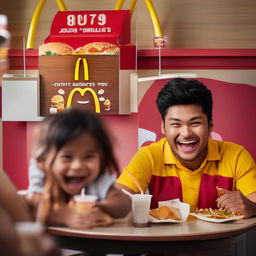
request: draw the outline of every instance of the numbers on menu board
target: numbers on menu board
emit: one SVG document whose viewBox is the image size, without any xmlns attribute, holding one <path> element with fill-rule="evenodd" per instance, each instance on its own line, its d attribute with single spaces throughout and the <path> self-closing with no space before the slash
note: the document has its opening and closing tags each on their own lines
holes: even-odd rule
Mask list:
<svg viewBox="0 0 256 256">
<path fill-rule="evenodd" d="M 67 25 L 70 26 L 74 26 L 79 25 L 77 26 L 94 25 L 98 25 L 102 26 L 106 24 L 107 19 L 106 18 L 106 14 L 86 14 L 82 15 L 80 14 L 78 15 L 68 15 L 67 18 Z"/>
</svg>

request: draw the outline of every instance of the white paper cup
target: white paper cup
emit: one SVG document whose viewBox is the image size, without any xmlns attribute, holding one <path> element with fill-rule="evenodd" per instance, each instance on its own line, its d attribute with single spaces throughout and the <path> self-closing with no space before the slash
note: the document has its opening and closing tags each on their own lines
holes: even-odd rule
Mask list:
<svg viewBox="0 0 256 256">
<path fill-rule="evenodd" d="M 36 250 L 38 250 L 40 242 L 40 236 L 44 231 L 44 227 L 41 223 L 37 222 L 19 222 L 15 224 L 16 230 L 16 231 L 18 235 L 21 242 L 21 249 L 25 256 L 26 255 L 30 255 L 34 254 Z"/>
<path fill-rule="evenodd" d="M 149 213 L 152 195 L 146 194 L 132 194 L 131 198 L 132 200 L 132 219 L 134 226 L 139 227 L 144 227 L 148 226 L 149 220 Z"/>
<path fill-rule="evenodd" d="M 77 212 L 82 212 L 90 210 L 96 203 L 97 199 L 97 196 L 93 195 L 75 195 L 74 198 L 75 204 L 75 208 Z"/>
<path fill-rule="evenodd" d="M 44 226 L 39 222 L 17 222 L 15 226 L 16 226 L 16 229 L 17 233 L 24 235 L 37 235 L 43 232 L 44 230 Z"/>
</svg>

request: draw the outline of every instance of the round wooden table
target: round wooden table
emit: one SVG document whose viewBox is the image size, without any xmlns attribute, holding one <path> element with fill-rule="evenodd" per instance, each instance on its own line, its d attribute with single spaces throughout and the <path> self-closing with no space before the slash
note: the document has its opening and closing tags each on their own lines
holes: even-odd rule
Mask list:
<svg viewBox="0 0 256 256">
<path fill-rule="evenodd" d="M 62 247 L 72 249 L 84 251 L 92 255 L 103 255 L 108 253 L 139 254 L 146 253 L 151 254 L 162 254 L 166 255 L 185 254 L 199 255 L 230 256 L 242 256 L 246 255 L 245 248 L 245 232 L 256 227 L 256 218 L 244 219 L 237 221 L 221 223 L 214 223 L 198 220 L 194 218 L 182 223 L 162 223 L 150 224 L 150 227 L 140 228 L 134 227 L 129 220 L 129 219 L 117 219 L 112 227 L 99 227 L 88 230 L 80 230 L 61 227 L 48 227 L 49 232 L 57 238 Z"/>
</svg>

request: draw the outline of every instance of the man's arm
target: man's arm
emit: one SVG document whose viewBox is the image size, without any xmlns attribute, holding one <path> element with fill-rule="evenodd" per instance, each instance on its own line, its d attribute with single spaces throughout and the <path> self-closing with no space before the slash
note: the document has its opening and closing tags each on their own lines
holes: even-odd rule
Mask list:
<svg viewBox="0 0 256 256">
<path fill-rule="evenodd" d="M 217 199 L 217 203 L 218 207 L 222 208 L 227 209 L 235 213 L 241 213 L 246 218 L 253 217 L 251 216 L 256 216 L 256 192 L 250 193 L 247 197 L 243 195 L 240 191 L 225 191 L 223 195 Z"/>
<path fill-rule="evenodd" d="M 120 190 L 125 187 L 126 190 L 128 190 L 126 187 L 120 184 L 113 184 L 109 190 L 106 199 L 98 203 L 99 208 L 110 215 L 111 217 L 116 218 L 120 218 L 124 217 L 128 214 L 131 209 L 131 201 L 129 197 Z M 131 190 L 129 189 L 129 193 Z"/>
<path fill-rule="evenodd" d="M 247 196 L 247 198 L 255 203 L 256 203 L 256 192 L 254 192 L 250 194 Z"/>
</svg>

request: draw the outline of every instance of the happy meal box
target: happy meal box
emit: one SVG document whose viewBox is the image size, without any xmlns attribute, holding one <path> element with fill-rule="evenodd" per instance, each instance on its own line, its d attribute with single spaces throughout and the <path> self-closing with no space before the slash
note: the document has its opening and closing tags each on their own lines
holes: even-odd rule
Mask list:
<svg viewBox="0 0 256 256">
<path fill-rule="evenodd" d="M 131 72 L 135 69 L 136 47 L 130 43 L 130 10 L 120 10 L 118 11 L 62 11 L 57 13 L 52 24 L 50 34 L 45 40 L 43 44 L 39 46 L 40 100 L 40 112 L 41 116 L 62 111 L 66 108 L 74 107 L 93 111 L 98 114 L 130 114 L 130 86 L 129 77 Z"/>
</svg>

